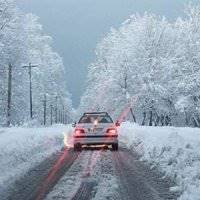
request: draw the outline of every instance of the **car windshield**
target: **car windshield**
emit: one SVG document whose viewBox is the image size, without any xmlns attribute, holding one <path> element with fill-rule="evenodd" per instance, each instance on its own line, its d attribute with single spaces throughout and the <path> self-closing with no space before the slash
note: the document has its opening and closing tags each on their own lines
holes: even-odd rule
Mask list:
<svg viewBox="0 0 200 200">
<path fill-rule="evenodd" d="M 94 122 L 99 123 L 113 123 L 113 122 L 110 116 L 108 115 L 84 115 L 84 117 L 83 115 L 79 121 L 79 123 L 96 123 Z"/>
</svg>

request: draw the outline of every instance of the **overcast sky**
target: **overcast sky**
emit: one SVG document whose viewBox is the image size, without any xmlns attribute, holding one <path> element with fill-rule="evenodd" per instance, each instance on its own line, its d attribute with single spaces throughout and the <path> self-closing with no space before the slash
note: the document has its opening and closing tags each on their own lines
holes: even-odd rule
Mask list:
<svg viewBox="0 0 200 200">
<path fill-rule="evenodd" d="M 128 16 L 136 12 L 142 13 L 148 11 L 155 13 L 159 15 L 163 15 L 173 21 L 178 16 L 183 16 L 183 10 L 184 4 L 189 0 L 18 0 L 20 7 L 26 12 L 31 12 L 36 14 L 39 16 L 45 32 L 53 37 L 55 50 L 63 57 L 64 63 L 67 69 L 67 78 L 69 91 L 71 92 L 74 106 L 78 106 L 80 97 L 84 89 L 87 72 L 87 65 L 94 60 L 94 50 L 97 43 L 110 29 L 110 27 L 119 27 L 122 22 L 128 18 Z M 193 0 L 193 2 L 197 2 L 200 0 Z"/>
</svg>

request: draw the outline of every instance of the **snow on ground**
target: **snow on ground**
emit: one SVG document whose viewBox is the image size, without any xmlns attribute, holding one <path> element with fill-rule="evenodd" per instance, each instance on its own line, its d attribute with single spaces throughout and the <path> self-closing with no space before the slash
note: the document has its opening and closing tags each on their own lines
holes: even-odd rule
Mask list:
<svg viewBox="0 0 200 200">
<path fill-rule="evenodd" d="M 81 182 L 82 177 L 86 172 L 86 168 L 87 168 L 90 157 L 92 152 L 87 152 L 79 155 L 78 159 L 76 159 L 72 166 L 69 169 L 66 173 L 59 181 L 55 186 L 51 192 L 47 195 L 46 200 L 50 200 L 55 199 L 59 200 L 62 199 L 72 199 L 76 192 L 80 186 L 82 181 Z"/>
<path fill-rule="evenodd" d="M 6 188 L 14 182 L 18 178 L 25 173 L 31 168 L 35 166 L 44 160 L 52 154 L 60 150 L 64 146 L 63 142 L 64 134 L 66 135 L 70 134 L 71 130 L 70 126 L 59 125 L 55 125 L 47 128 L 15 128 L 17 127 L 9 128 L 0 128 L 0 194 L 6 191 Z"/>
<path fill-rule="evenodd" d="M 88 193 L 92 193 L 92 199 L 95 200 L 114 199 L 112 198 L 118 195 L 117 193 L 118 189 L 117 178 L 115 177 L 114 166 L 113 160 L 111 158 L 112 156 L 110 151 L 96 151 L 84 150 L 75 161 L 70 168 L 60 180 L 50 193 L 47 195 L 46 200 L 50 200 L 55 199 L 59 200 L 64 199 L 71 199 L 75 196 L 82 184 L 87 184 L 86 188 L 85 188 L 84 192 Z M 85 191 L 90 184 L 93 188 L 89 188 L 89 191 Z"/>
<path fill-rule="evenodd" d="M 141 155 L 141 159 L 150 162 L 152 165 L 152 167 L 157 167 L 164 172 L 166 176 L 169 176 L 177 182 L 177 187 L 170 188 L 173 190 L 177 190 L 183 192 L 179 200 L 200 200 L 200 129 L 196 128 L 186 128 L 164 127 L 142 127 L 138 125 L 127 122 L 122 125 L 120 132 L 120 140 L 127 145 L 128 148 L 135 150 Z"/>
<path fill-rule="evenodd" d="M 157 167 L 164 172 L 166 176 L 169 176 L 177 182 L 177 187 L 170 188 L 173 190 L 183 191 L 180 200 L 200 200 L 200 129 L 190 128 L 160 127 L 143 127 L 127 122 L 122 125 L 120 132 L 120 141 L 126 144 L 128 148 L 135 150 L 141 155 L 141 159 L 150 162 L 153 167 Z M 52 154 L 60 150 L 63 146 L 63 138 L 65 143 L 68 144 L 68 136 L 72 130 L 69 126 L 56 125 L 48 128 L 0 128 L 0 194 L 20 176 Z M 107 188 L 112 188 L 112 190 L 107 191 L 106 194 L 116 191 L 117 185 L 113 174 L 110 178 L 106 172 L 102 173 L 101 168 L 97 163 L 108 163 L 106 155 L 98 157 L 106 160 L 97 159 L 94 163 L 94 169 L 92 177 L 103 187 L 98 187 L 97 192 L 94 199 L 104 199 L 105 192 L 102 192 Z M 84 162 L 79 164 L 80 166 L 73 170 L 76 171 L 84 172 L 86 171 L 79 168 L 86 168 L 91 174 L 92 159 L 88 159 L 89 163 L 84 164 L 86 159 L 82 159 Z M 63 181 L 66 186 L 66 181 L 74 187 L 74 179 L 69 179 L 67 175 Z M 76 176 L 77 180 L 78 184 L 84 174 L 80 172 L 80 176 Z M 86 154 L 86 158 L 90 158 L 90 156 Z M 75 177 L 73 172 L 71 178 Z M 76 189 L 81 185 L 77 184 Z M 116 185 L 114 188 L 109 185 Z M 108 165 L 112 168 L 112 163 Z M 64 132 L 66 137 L 63 137 Z M 100 180 L 97 179 L 101 176 Z"/>
<path fill-rule="evenodd" d="M 95 188 L 95 196 L 91 199 L 94 200 L 105 200 L 105 199 L 109 200 L 115 199 L 119 199 L 120 194 L 119 193 L 119 181 L 120 181 L 116 175 L 115 163 L 113 159 L 112 158 L 112 152 L 108 151 L 102 151 L 100 155 L 100 160 L 99 158 L 98 162 L 93 162 L 93 166 L 91 167 L 90 171 L 92 171 L 92 177 L 96 180 L 97 184 Z"/>
</svg>

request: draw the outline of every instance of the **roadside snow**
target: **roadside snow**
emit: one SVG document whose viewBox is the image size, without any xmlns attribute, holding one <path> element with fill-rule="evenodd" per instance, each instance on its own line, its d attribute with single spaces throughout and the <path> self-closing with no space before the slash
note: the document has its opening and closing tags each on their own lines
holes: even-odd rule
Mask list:
<svg viewBox="0 0 200 200">
<path fill-rule="evenodd" d="M 0 128 L 0 194 L 6 191 L 7 187 L 11 185 L 14 181 L 25 173 L 31 168 L 35 166 L 44 160 L 52 154 L 60 150 L 64 146 L 63 142 L 64 134 L 68 135 L 72 129 L 68 126 L 56 125 L 48 128 Z"/>
<path fill-rule="evenodd" d="M 183 192 L 179 200 L 200 200 L 200 129 L 194 128 L 186 128 L 164 127 L 143 127 L 127 122 L 122 125 L 120 132 L 120 141 L 126 144 L 129 149 L 135 150 L 142 156 L 141 159 L 150 162 L 152 165 L 152 167 L 157 167 L 164 172 L 166 176 L 169 176 L 177 182 L 177 186 L 170 189 L 178 191 Z"/>
</svg>

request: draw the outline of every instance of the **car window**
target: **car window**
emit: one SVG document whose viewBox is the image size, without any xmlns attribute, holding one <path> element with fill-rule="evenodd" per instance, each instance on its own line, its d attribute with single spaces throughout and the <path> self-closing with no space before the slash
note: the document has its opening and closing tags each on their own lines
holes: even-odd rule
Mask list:
<svg viewBox="0 0 200 200">
<path fill-rule="evenodd" d="M 99 121 L 99 123 L 112 123 L 113 122 L 111 118 L 109 116 L 106 116 L 102 117 Z"/>
<path fill-rule="evenodd" d="M 79 121 L 79 123 L 95 123 L 96 120 L 98 123 L 113 123 L 113 121 L 109 115 L 102 116 L 100 115 L 84 115 L 84 117 L 83 115 Z"/>
<path fill-rule="evenodd" d="M 92 123 L 91 118 L 88 116 L 84 116 L 80 119 L 79 123 Z"/>
</svg>

